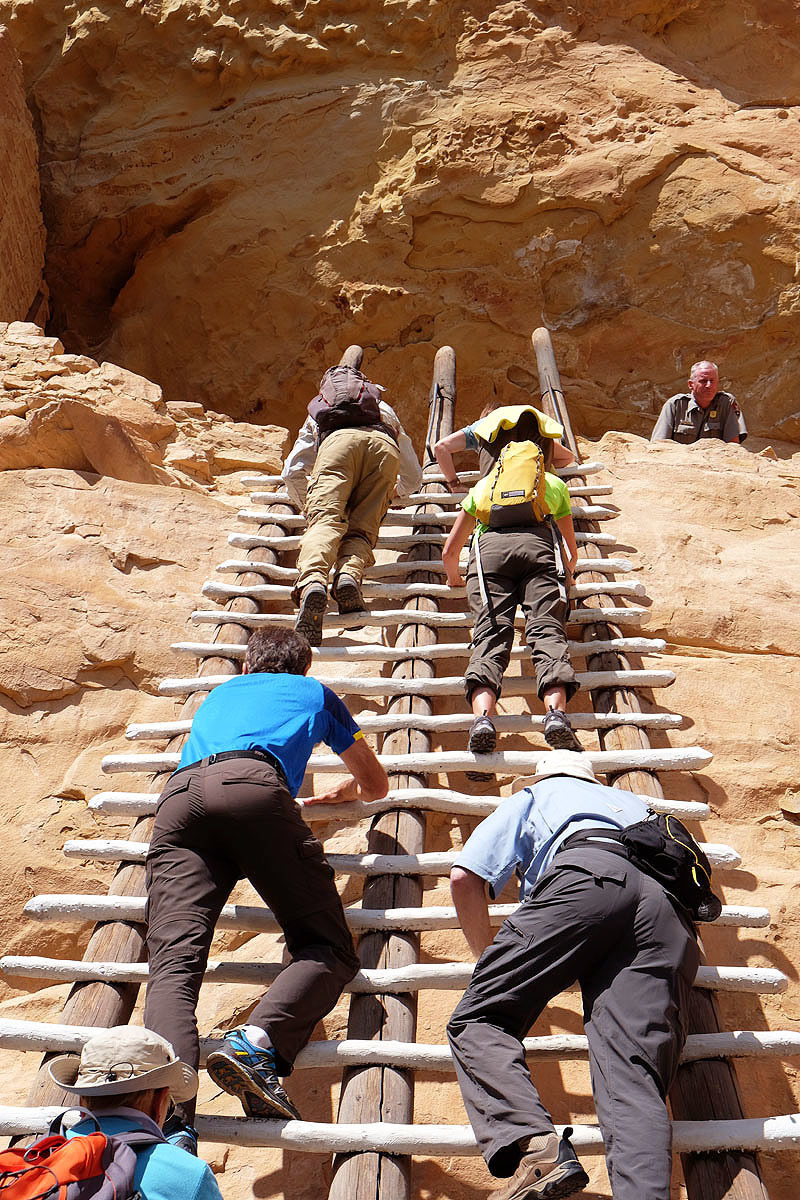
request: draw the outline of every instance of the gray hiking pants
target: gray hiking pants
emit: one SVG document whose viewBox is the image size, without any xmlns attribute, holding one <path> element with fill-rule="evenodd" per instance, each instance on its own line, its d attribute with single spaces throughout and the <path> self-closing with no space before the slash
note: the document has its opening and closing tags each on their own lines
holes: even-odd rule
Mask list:
<svg viewBox="0 0 800 1200">
<path fill-rule="evenodd" d="M 499 697 L 513 642 L 516 608 L 521 604 L 525 618 L 525 635 L 536 672 L 538 696 L 557 684 L 565 686 L 568 700 L 579 687 L 570 661 L 564 624 L 567 612 L 565 593 L 557 575 L 556 560 L 557 549 L 551 524 L 544 523 L 527 529 L 487 530 L 479 538 L 481 560 L 487 603 L 483 603 L 476 561 L 475 538 L 471 549 L 467 578 L 467 597 L 474 616 L 473 649 L 464 680 L 467 701 L 478 687 L 488 687 Z"/>
<path fill-rule="evenodd" d="M 602 849 L 580 847 L 562 851 L 480 958 L 470 984 L 448 1024 L 448 1035 L 467 1114 L 491 1173 L 497 1176 L 511 1176 L 521 1160 L 518 1138 L 553 1132 L 551 1117 L 541 1102 L 525 1061 L 522 1040 L 551 998 L 578 981 L 582 990 L 594 1101 L 605 1142 L 608 1169 L 614 1200 L 670 1200 L 671 1126 L 665 1103 L 685 1039 L 683 1017 L 699 960 L 697 941 L 659 885 L 623 858 Z"/>
</svg>

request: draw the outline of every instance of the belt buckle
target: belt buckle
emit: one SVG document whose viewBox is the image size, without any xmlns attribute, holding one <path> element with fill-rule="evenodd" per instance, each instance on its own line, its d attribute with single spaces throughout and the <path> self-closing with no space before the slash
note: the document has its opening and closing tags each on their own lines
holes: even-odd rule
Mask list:
<svg viewBox="0 0 800 1200">
<path fill-rule="evenodd" d="M 215 752 L 208 757 L 208 765 L 213 765 L 218 756 Z"/>
</svg>

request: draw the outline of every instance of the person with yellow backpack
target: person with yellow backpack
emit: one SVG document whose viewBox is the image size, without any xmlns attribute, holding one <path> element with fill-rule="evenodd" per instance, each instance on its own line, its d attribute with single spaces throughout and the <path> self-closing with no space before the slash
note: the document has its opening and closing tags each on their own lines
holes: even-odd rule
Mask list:
<svg viewBox="0 0 800 1200">
<path fill-rule="evenodd" d="M 466 585 L 468 600 L 475 619 L 471 656 L 464 678 L 465 694 L 475 717 L 469 733 L 469 750 L 475 754 L 490 753 L 496 748 L 496 731 L 493 720 L 511 650 L 517 606 L 523 607 L 526 639 L 536 671 L 538 695 L 545 707 L 544 737 L 552 749 L 582 750 L 566 713 L 567 702 L 579 687 L 569 656 L 565 625 L 569 609 L 569 590 L 577 552 L 568 491 L 562 480 L 548 470 L 555 460 L 570 462 L 572 455 L 557 442 L 564 432 L 560 424 L 531 406 L 500 407 L 485 410 L 478 422 L 438 442 L 434 450 L 451 490 L 458 485 L 450 453 L 462 448 L 478 448 L 488 471 L 467 494 L 443 550 L 443 560 L 449 586 L 464 585 L 459 566 L 459 553 L 473 531 Z"/>
</svg>

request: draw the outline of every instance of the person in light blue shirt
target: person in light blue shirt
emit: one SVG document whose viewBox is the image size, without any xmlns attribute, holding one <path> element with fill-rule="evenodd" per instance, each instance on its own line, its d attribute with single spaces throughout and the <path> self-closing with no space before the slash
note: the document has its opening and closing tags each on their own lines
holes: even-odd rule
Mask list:
<svg viewBox="0 0 800 1200">
<path fill-rule="evenodd" d="M 190 1151 L 166 1140 L 163 1128 L 171 1101 L 185 1102 L 195 1096 L 198 1086 L 197 1072 L 177 1058 L 171 1045 L 163 1038 L 149 1030 L 131 1026 L 122 1026 L 98 1030 L 84 1043 L 79 1063 L 73 1054 L 62 1056 L 49 1063 L 50 1078 L 68 1093 L 76 1095 L 80 1107 L 93 1115 L 74 1124 L 67 1132 L 68 1138 L 89 1134 L 97 1128 L 106 1135 L 128 1140 L 137 1157 L 133 1185 L 140 1200 L 221 1200 L 221 1192 L 209 1165 L 196 1157 L 196 1144 Z"/>
<path fill-rule="evenodd" d="M 551 998 L 578 981 L 582 990 L 593 1094 L 601 1127 L 614 1200 L 670 1200 L 671 1126 L 665 1103 L 685 1039 L 685 1012 L 700 956 L 693 928 L 661 885 L 629 861 L 617 832 L 646 818 L 650 812 L 642 797 L 598 783 L 588 755 L 559 750 L 544 754 L 529 785 L 505 801 L 479 825 L 457 857 L 451 873 L 451 891 L 462 928 L 478 963 L 467 991 L 453 1013 L 447 1031 L 465 1107 L 490 1173 L 509 1182 L 491 1195 L 490 1200 L 532 1200 L 536 1197 L 573 1195 L 589 1182 L 566 1133 L 559 1139 L 527 1068 L 522 1040 Z M 496 897 L 516 872 L 523 901 L 492 940 L 487 896 Z"/>
</svg>

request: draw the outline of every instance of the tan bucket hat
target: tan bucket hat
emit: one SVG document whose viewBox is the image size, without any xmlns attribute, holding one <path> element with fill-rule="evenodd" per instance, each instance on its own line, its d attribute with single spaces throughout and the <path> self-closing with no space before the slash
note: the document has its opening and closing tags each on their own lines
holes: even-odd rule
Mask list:
<svg viewBox="0 0 800 1200">
<path fill-rule="evenodd" d="M 537 763 L 534 775 L 514 780 L 515 790 L 530 786 L 547 777 L 563 775 L 599 784 L 591 764 L 591 759 L 588 754 L 564 750 L 553 750 L 543 755 Z"/>
<path fill-rule="evenodd" d="M 101 1030 L 89 1038 L 83 1047 L 79 1062 L 74 1054 L 65 1055 L 53 1060 L 48 1067 L 50 1076 L 57 1085 L 69 1092 L 87 1096 L 118 1095 L 150 1089 L 168 1087 L 175 1102 L 187 1101 L 198 1091 L 198 1075 L 192 1068 L 178 1059 L 171 1044 L 159 1035 L 147 1029 L 125 1025 Z"/>
</svg>

